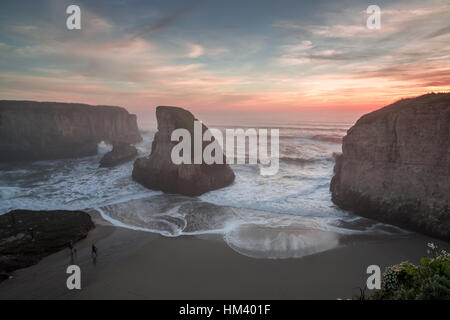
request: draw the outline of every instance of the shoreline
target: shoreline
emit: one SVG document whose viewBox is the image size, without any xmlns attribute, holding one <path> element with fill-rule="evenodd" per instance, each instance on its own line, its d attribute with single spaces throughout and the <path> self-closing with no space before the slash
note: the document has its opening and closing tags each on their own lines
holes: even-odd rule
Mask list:
<svg viewBox="0 0 450 320">
<path fill-rule="evenodd" d="M 364 240 L 356 238 L 339 247 L 299 258 L 277 259 L 250 258 L 235 251 L 218 237 L 183 236 L 171 238 L 148 232 L 132 230 L 114 226 L 102 218 L 100 214 L 91 210 L 90 214 L 96 226 L 87 237 L 76 244 L 77 252 L 74 263 L 81 267 L 81 290 L 68 290 L 66 286 L 66 267 L 71 264 L 69 250 L 63 250 L 44 258 L 37 265 L 14 271 L 13 278 L 0 283 L 0 299 L 208 299 L 346 299 L 359 292 L 357 287 L 363 287 L 367 278 L 366 269 L 369 265 L 378 264 L 383 271 L 386 266 L 408 260 L 416 264 L 426 253 L 426 244 L 432 240 L 445 250 L 450 247 L 447 243 L 414 233 L 385 240 Z M 93 242 L 99 248 L 99 255 L 94 265 L 90 255 L 90 247 Z"/>
</svg>

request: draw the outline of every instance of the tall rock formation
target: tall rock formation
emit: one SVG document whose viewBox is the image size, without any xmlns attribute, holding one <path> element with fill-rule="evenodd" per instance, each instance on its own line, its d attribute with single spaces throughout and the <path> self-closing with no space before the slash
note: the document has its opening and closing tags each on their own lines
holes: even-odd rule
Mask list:
<svg viewBox="0 0 450 320">
<path fill-rule="evenodd" d="M 142 140 L 138 130 L 136 116 L 128 113 L 126 109 L 120 107 L 102 106 L 93 106 L 82 104 L 46 102 L 18 101 L 8 101 L 2 100 L 0 104 L 0 161 L 28 161 L 79 157 L 97 154 L 97 144 L 103 140 L 110 143 L 120 141 L 130 143 L 135 143 Z"/>
<path fill-rule="evenodd" d="M 148 157 L 140 158 L 135 161 L 132 175 L 133 179 L 148 188 L 156 190 L 160 190 L 167 193 L 174 193 L 192 196 L 197 196 L 209 191 L 227 186 L 233 182 L 235 177 L 234 173 L 228 164 L 181 164 L 177 165 L 172 162 L 171 155 L 172 149 L 179 142 L 171 142 L 171 133 L 176 129 L 182 128 L 187 129 L 190 133 L 192 139 L 194 136 L 194 124 L 195 118 L 189 111 L 176 107 L 160 107 L 156 108 L 156 113 L 158 124 L 158 132 L 156 133 L 153 141 L 151 154 Z M 207 131 L 207 127 L 203 125 L 203 132 Z M 208 144 L 203 143 L 203 148 Z"/>
<path fill-rule="evenodd" d="M 122 142 L 114 142 L 112 151 L 105 154 L 100 161 L 100 167 L 113 167 L 120 164 L 125 163 L 130 161 L 138 155 L 138 151 L 135 146 Z"/>
<path fill-rule="evenodd" d="M 343 208 L 353 210 L 356 214 L 399 226 L 450 241 L 450 93 L 430 94 L 415 98 L 402 100 L 360 118 L 343 139 L 343 153 L 336 158 L 335 173 L 330 186 L 333 201 Z"/>
</svg>

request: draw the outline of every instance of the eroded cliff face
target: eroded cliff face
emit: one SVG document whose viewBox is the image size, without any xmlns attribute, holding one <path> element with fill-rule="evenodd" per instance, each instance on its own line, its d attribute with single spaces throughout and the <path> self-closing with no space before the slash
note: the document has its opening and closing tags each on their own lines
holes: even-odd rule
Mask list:
<svg viewBox="0 0 450 320">
<path fill-rule="evenodd" d="M 155 135 L 150 156 L 138 159 L 135 161 L 132 175 L 133 179 L 148 188 L 169 193 L 174 193 L 192 196 L 197 196 L 209 191 L 227 186 L 233 182 L 235 177 L 234 173 L 228 164 L 183 164 L 177 165 L 172 162 L 171 155 L 172 149 L 178 142 L 171 141 L 171 134 L 176 129 L 183 128 L 188 130 L 191 134 L 192 139 L 194 136 L 194 124 L 195 118 L 189 111 L 176 107 L 158 107 L 156 111 L 158 126 L 158 131 Z M 203 132 L 207 131 L 207 127 L 203 125 Z M 203 143 L 203 150 L 208 143 Z"/>
<path fill-rule="evenodd" d="M 0 161 L 20 161 L 41 160 L 78 157 L 93 155 L 97 154 L 97 144 L 102 141 L 112 142 L 119 141 L 130 143 L 135 143 L 142 140 L 138 130 L 136 116 L 128 113 L 123 107 L 93 106 L 81 104 L 25 101 L 0 101 Z"/>
<path fill-rule="evenodd" d="M 333 201 L 343 208 L 353 210 L 356 214 L 413 230 L 449 241 L 450 237 L 450 94 L 430 94 L 416 98 L 402 100 L 360 118 L 343 139 L 343 153 L 336 158 L 335 173 L 330 186 Z"/>
</svg>

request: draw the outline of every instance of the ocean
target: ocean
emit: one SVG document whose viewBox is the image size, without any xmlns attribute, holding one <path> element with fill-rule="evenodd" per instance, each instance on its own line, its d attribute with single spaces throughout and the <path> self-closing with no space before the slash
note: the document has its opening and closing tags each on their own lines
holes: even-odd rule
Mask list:
<svg viewBox="0 0 450 320">
<path fill-rule="evenodd" d="M 332 203 L 329 187 L 334 165 L 333 153 L 341 152 L 341 139 L 354 122 L 349 120 L 331 121 L 293 121 L 285 120 L 254 124 L 242 122 L 237 124 L 224 118 L 223 122 L 205 123 L 211 128 L 278 128 L 280 132 L 280 161 L 278 174 L 271 176 L 260 176 L 259 165 L 231 165 L 237 177 L 232 185 L 194 198 L 148 190 L 131 179 L 133 161 L 113 168 L 99 168 L 100 158 L 112 148 L 104 143 L 99 144 L 99 155 L 86 158 L 0 165 L 0 214 L 16 209 L 45 210 L 74 210 L 92 208 L 98 210 L 105 219 L 118 226 L 157 233 L 169 237 L 188 235 L 222 239 L 232 248 L 241 254 L 256 258 L 295 258 L 337 247 L 357 236 L 362 239 L 403 235 L 407 232 L 399 228 L 356 216 L 350 212 L 342 210 Z M 137 145 L 141 157 L 149 154 L 156 127 L 154 122 L 140 124 L 143 141 Z"/>
</svg>

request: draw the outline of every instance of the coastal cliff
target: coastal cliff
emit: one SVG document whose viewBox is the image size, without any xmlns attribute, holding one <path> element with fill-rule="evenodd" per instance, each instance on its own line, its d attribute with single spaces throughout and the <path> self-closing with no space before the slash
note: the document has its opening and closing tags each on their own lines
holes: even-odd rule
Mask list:
<svg viewBox="0 0 450 320">
<path fill-rule="evenodd" d="M 430 94 L 410 99 L 405 99 L 361 117 L 347 133 L 343 140 L 342 154 L 336 158 L 335 173 L 330 186 L 333 201 L 342 208 L 349 209 L 360 215 L 450 241 L 450 93 Z"/>
<path fill-rule="evenodd" d="M 160 190 L 167 193 L 174 193 L 192 196 L 197 196 L 209 191 L 230 185 L 234 180 L 235 176 L 233 170 L 226 164 L 173 164 L 171 157 L 171 152 L 173 148 L 178 142 L 171 141 L 171 135 L 174 130 L 180 128 L 187 129 L 194 138 L 194 124 L 195 118 L 189 111 L 176 107 L 160 107 L 156 108 L 156 113 L 158 125 L 158 131 L 155 135 L 152 145 L 152 150 L 150 156 L 138 159 L 135 161 L 132 175 L 133 179 L 148 188 L 156 190 Z M 209 129 L 203 124 L 203 132 Z M 203 143 L 203 150 L 207 144 Z"/>
<path fill-rule="evenodd" d="M 126 109 L 120 107 L 104 106 L 93 106 L 82 104 L 47 102 L 19 101 L 11 101 L 1 100 L 0 105 L 0 162 L 44 160 L 66 158 L 72 158 L 93 155 L 97 154 L 97 144 L 102 141 L 113 143 L 117 141 L 129 143 L 135 143 L 142 140 L 138 130 L 136 116 L 128 113 Z"/>
</svg>

